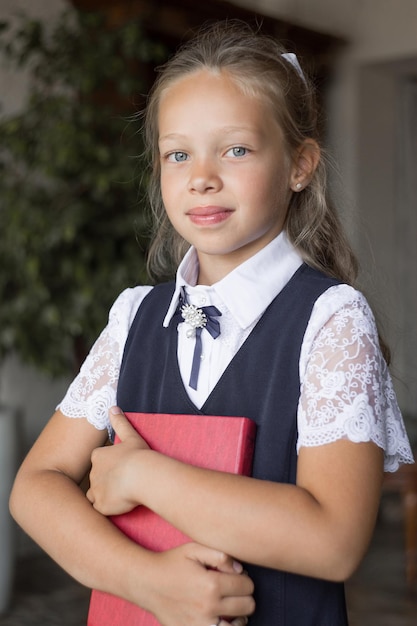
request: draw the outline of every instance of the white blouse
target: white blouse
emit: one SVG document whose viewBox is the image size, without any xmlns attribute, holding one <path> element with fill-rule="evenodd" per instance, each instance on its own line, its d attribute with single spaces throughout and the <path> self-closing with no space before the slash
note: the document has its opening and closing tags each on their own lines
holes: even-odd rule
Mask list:
<svg viewBox="0 0 417 626">
<path fill-rule="evenodd" d="M 385 471 L 395 471 L 401 463 L 413 463 L 412 453 L 387 366 L 381 354 L 374 317 L 364 296 L 352 287 L 343 284 L 331 287 L 319 297 L 314 306 L 302 344 L 299 366 L 301 390 L 298 408 L 298 447 L 322 445 L 342 438 L 357 442 L 373 441 L 385 451 Z M 184 288 L 189 303 L 198 306 L 215 305 L 221 312 L 221 335 L 214 340 L 208 332 L 203 331 L 201 337 L 203 345 L 197 391 L 188 386 L 195 340 L 187 336 L 187 324 L 178 324 L 178 360 L 183 382 L 191 400 L 198 408 L 202 406 L 223 372 L 252 330 L 264 311 L 302 263 L 300 257 L 282 233 L 274 241 L 219 282 L 209 287 L 197 285 L 198 263 L 194 249 L 189 250 L 178 270 L 175 292 L 164 322 L 167 327 L 177 306 L 180 290 Z M 108 409 L 115 404 L 119 371 L 128 332 L 141 303 L 152 287 L 139 286 L 122 291 L 111 308 L 107 325 L 92 348 L 78 375 L 71 384 L 59 408 L 68 417 L 85 418 L 98 429 L 109 428 Z"/>
</svg>

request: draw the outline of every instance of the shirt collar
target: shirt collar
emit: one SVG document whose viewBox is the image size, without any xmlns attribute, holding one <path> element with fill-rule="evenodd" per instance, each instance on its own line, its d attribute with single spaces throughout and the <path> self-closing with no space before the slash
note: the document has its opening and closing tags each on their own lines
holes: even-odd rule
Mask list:
<svg viewBox="0 0 417 626">
<path fill-rule="evenodd" d="M 302 264 L 302 260 L 299 254 L 288 240 L 286 235 L 283 231 L 271 242 L 252 257 L 237 267 L 220 281 L 210 287 L 216 292 L 241 328 L 245 329 L 257 320 L 290 279 L 295 272 Z M 182 288 L 195 286 L 198 278 L 198 259 L 196 249 L 192 246 L 186 254 L 178 268 L 175 289 L 171 302 L 164 320 L 163 325 L 167 328 L 177 308 Z"/>
</svg>

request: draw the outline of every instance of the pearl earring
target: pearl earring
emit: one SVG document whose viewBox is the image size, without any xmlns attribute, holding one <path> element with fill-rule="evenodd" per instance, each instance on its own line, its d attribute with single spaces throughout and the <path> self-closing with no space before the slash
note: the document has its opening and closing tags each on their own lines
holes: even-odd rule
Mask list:
<svg viewBox="0 0 417 626">
<path fill-rule="evenodd" d="M 302 185 L 299 181 L 295 186 L 297 191 L 301 190 L 302 186 Z"/>
</svg>

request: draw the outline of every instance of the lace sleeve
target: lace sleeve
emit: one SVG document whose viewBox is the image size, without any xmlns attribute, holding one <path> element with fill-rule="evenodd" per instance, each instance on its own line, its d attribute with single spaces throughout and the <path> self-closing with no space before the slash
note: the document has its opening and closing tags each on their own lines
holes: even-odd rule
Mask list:
<svg viewBox="0 0 417 626">
<path fill-rule="evenodd" d="M 301 393 L 298 414 L 299 437 L 298 446 L 317 446 L 344 438 L 356 442 L 373 441 L 385 451 L 385 471 L 395 471 L 401 463 L 413 462 L 411 450 L 387 365 L 380 350 L 376 326 L 373 315 L 363 295 L 350 287 L 344 285 L 330 288 L 317 302 L 304 341 L 300 363 Z"/>
<path fill-rule="evenodd" d="M 129 330 L 138 309 L 143 299 L 152 287 L 136 287 L 131 289 L 127 289 L 120 294 L 110 310 L 108 323 L 95 343 L 81 368 L 79 373 L 69 387 L 62 401 L 58 407 L 62 413 L 71 418 L 85 418 L 98 429 L 109 428 L 108 409 L 116 403 L 116 393 L 120 366 L 125 344 Z"/>
</svg>

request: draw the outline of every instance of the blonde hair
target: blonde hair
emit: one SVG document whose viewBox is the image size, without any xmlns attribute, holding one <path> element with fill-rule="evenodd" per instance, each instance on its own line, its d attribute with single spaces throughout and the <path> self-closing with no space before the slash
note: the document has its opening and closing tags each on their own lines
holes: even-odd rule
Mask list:
<svg viewBox="0 0 417 626">
<path fill-rule="evenodd" d="M 314 89 L 305 74 L 283 55 L 286 51 L 277 40 L 255 31 L 246 24 L 234 21 L 217 23 L 203 30 L 194 38 L 181 47 L 178 51 L 159 71 L 158 76 L 150 93 L 145 114 L 145 140 L 151 165 L 151 172 L 149 184 L 149 199 L 154 221 L 154 230 L 148 258 L 148 267 L 151 277 L 162 279 L 172 276 L 189 245 L 173 228 L 165 212 L 160 191 L 160 170 L 158 146 L 158 109 L 162 94 L 174 83 L 185 76 L 202 69 L 227 72 L 246 93 L 267 98 L 283 131 L 287 148 L 290 155 L 308 138 L 319 141 L 317 108 Z M 353 284 L 357 275 L 357 262 L 345 236 L 335 209 L 328 198 L 326 180 L 326 166 L 323 154 L 314 175 L 309 185 L 301 192 L 293 194 L 288 211 L 285 228 L 290 240 L 308 264 L 349 284 Z"/>
</svg>

